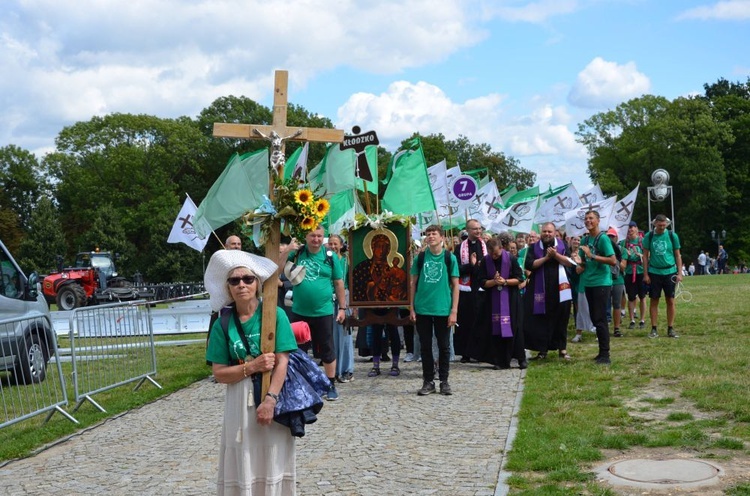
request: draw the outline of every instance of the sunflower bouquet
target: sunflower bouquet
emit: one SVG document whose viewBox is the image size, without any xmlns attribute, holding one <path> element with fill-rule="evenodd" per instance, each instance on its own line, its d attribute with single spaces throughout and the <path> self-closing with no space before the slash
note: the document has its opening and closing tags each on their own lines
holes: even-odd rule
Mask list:
<svg viewBox="0 0 750 496">
<path fill-rule="evenodd" d="M 296 177 L 285 180 L 277 178 L 275 183 L 273 200 L 266 199 L 259 209 L 244 216 L 245 227 L 251 227 L 257 232 L 259 224 L 264 238 L 266 237 L 273 220 L 280 219 L 283 234 L 300 240 L 304 239 L 309 232 L 316 229 L 328 213 L 331 206 L 326 199 L 317 197 L 310 188 L 300 186 Z"/>
</svg>

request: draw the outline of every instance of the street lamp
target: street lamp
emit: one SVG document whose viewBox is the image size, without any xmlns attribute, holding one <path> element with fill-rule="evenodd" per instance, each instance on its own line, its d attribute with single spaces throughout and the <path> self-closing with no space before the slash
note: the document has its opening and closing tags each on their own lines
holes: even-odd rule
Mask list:
<svg viewBox="0 0 750 496">
<path fill-rule="evenodd" d="M 670 177 L 668 172 L 663 169 L 656 169 L 651 175 L 651 179 L 653 186 L 647 187 L 648 195 L 647 194 L 648 205 L 649 225 L 653 219 L 651 217 L 651 202 L 661 202 L 670 197 L 671 201 L 671 208 L 672 212 L 671 225 L 673 232 L 675 228 L 674 209 L 674 195 L 672 195 L 672 186 L 668 185 Z"/>
</svg>

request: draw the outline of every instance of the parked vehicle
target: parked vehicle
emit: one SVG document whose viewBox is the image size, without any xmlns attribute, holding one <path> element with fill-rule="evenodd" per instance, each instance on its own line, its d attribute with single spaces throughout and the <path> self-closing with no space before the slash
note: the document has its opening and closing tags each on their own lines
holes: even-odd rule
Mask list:
<svg viewBox="0 0 750 496">
<path fill-rule="evenodd" d="M 41 383 L 45 378 L 50 357 L 54 354 L 56 343 L 48 305 L 38 287 L 38 277 L 36 273 L 31 273 L 28 278 L 24 274 L 3 243 L 0 240 L 0 371 L 11 371 L 18 384 Z"/>
<path fill-rule="evenodd" d="M 78 253 L 73 267 L 61 268 L 45 277 L 42 284 L 44 295 L 49 303 L 56 303 L 59 310 L 72 310 L 76 308 L 106 302 L 133 300 L 141 298 L 153 298 L 153 292 L 134 287 L 133 283 L 122 277 L 116 272 L 115 261 L 117 257 L 108 252 L 93 251 Z"/>
</svg>

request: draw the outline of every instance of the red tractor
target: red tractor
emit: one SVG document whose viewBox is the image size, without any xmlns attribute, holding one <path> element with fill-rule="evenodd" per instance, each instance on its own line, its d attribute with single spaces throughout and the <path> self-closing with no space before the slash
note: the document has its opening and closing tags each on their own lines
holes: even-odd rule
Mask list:
<svg viewBox="0 0 750 496">
<path fill-rule="evenodd" d="M 52 273 L 44 278 L 42 286 L 45 297 L 49 303 L 56 302 L 59 310 L 70 310 L 90 304 L 137 299 L 142 296 L 130 281 L 117 275 L 112 254 L 108 252 L 97 252 L 82 252 L 77 254 L 74 267 L 62 269 Z"/>
</svg>

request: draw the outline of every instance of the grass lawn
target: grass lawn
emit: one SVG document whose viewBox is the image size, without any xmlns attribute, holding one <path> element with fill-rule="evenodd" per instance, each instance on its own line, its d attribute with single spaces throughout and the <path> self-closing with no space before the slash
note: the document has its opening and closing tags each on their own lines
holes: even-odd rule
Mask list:
<svg viewBox="0 0 750 496">
<path fill-rule="evenodd" d="M 65 410 L 72 414 L 81 425 L 76 425 L 60 414 L 55 413 L 47 424 L 43 424 L 46 414 L 38 415 L 27 420 L 0 429 L 0 463 L 7 460 L 27 456 L 37 449 L 128 410 L 139 407 L 187 386 L 210 375 L 210 368 L 205 363 L 205 334 L 194 334 L 175 336 L 157 336 L 155 340 L 175 339 L 184 340 L 199 339 L 199 343 L 181 346 L 156 346 L 157 373 L 154 378 L 164 389 L 159 389 L 146 380 L 138 390 L 133 391 L 136 383 L 121 386 L 108 391 L 95 394 L 94 399 L 108 411 L 104 414 L 86 401 L 76 412 L 72 412 L 75 403 L 71 374 L 73 366 L 69 363 L 62 364 L 68 395 L 69 405 Z M 59 347 L 69 346 L 68 338 L 60 338 Z"/>
<path fill-rule="evenodd" d="M 649 328 L 625 332 L 625 338 L 611 338 L 613 364 L 609 367 L 596 366 L 591 359 L 598 353 L 594 335 L 586 332 L 583 344 L 569 343 L 568 351 L 574 358 L 566 363 L 552 354 L 543 363 L 532 362 L 526 374 L 517 435 L 505 469 L 513 474 L 508 480 L 513 495 L 611 495 L 616 493 L 597 483 L 592 468 L 615 456 L 684 453 L 726 464 L 750 459 L 750 304 L 750 274 L 686 278 L 684 286 L 693 296 L 691 303 L 678 301 L 676 330 L 681 336 L 677 339 L 666 339 L 665 309 L 662 301 L 659 330 L 661 338 L 648 339 Z M 27 455 L 44 445 L 129 409 L 135 408 L 208 376 L 210 372 L 203 359 L 205 345 L 201 343 L 176 347 L 157 346 L 157 381 L 165 388 L 161 391 L 147 382 L 135 393 L 129 385 L 96 395 L 96 400 L 109 411 L 105 415 L 86 403 L 75 414 L 79 427 L 57 414 L 42 428 L 43 415 L 0 430 L 0 461 Z M 744 479 L 727 482 L 725 494 L 750 496 L 750 473 Z"/>
<path fill-rule="evenodd" d="M 511 494 L 614 494 L 596 483 L 591 468 L 616 455 L 637 454 L 640 459 L 650 452 L 688 452 L 697 457 L 729 461 L 750 456 L 750 304 L 750 275 L 726 275 L 685 278 L 684 287 L 694 296 L 690 302 L 677 301 L 676 329 L 680 338 L 667 339 L 664 301 L 660 305 L 659 338 L 648 339 L 649 325 L 643 330 L 625 330 L 625 338 L 611 338 L 612 363 L 610 367 L 595 365 L 592 360 L 598 350 L 594 333 L 585 333 L 582 344 L 569 343 L 568 350 L 573 362 L 565 363 L 552 354 L 542 363 L 532 362 L 527 372 L 517 434 L 506 469 L 513 474 L 510 478 Z M 750 494 L 750 473 L 744 481 L 738 481 L 726 490 L 731 494 Z"/>
</svg>

